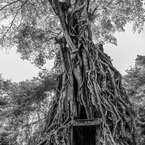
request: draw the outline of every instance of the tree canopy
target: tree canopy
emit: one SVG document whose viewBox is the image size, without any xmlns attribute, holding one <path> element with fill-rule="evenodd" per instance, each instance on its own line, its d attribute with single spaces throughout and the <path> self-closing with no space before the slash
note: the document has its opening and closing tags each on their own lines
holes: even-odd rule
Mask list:
<svg viewBox="0 0 145 145">
<path fill-rule="evenodd" d="M 145 97 L 144 95 L 145 91 L 144 87 L 145 83 L 145 56 L 139 55 L 137 55 L 137 57 L 135 61 L 135 65 L 136 66 L 132 67 L 126 71 L 127 73 L 124 77 L 124 84 L 128 93 L 131 98 L 132 100 L 133 98 L 133 102 L 139 102 L 136 104 L 140 106 L 144 106 L 144 97 Z"/>
<path fill-rule="evenodd" d="M 56 86 L 56 74 L 53 74 L 45 70 L 40 73 L 40 75 L 38 78 L 34 78 L 30 81 L 25 81 L 18 83 L 13 83 L 9 80 L 4 80 L 1 75 L 0 84 L 0 117 L 0 145 L 20 145 L 25 143 L 28 145 L 32 145 L 37 140 L 44 128 L 47 121 L 47 114 L 49 109 L 52 104 L 51 103 L 55 94 Z"/>
<path fill-rule="evenodd" d="M 46 59 L 50 59 L 55 56 L 58 51 L 58 46 L 55 42 L 55 38 L 59 38 L 63 33 L 61 24 L 54 7 L 50 5 L 54 2 L 51 0 L 15 0 L 17 1 L 11 0 L 1 0 L 0 5 L 0 24 L 1 22 L 0 31 L 0 44 L 5 47 L 17 46 L 17 51 L 21 53 L 23 59 L 28 59 L 35 63 L 38 67 L 45 63 Z M 88 13 L 89 11 L 88 19 L 91 26 L 94 41 L 103 43 L 107 42 L 117 44 L 117 39 L 112 35 L 117 31 L 124 31 L 124 26 L 129 22 L 133 22 L 133 30 L 140 32 L 143 28 L 145 18 L 143 4 L 143 0 L 99 0 L 91 0 L 87 2 L 89 2 Z M 70 14 L 75 16 L 75 12 L 79 11 L 83 6 L 75 7 L 77 5 L 77 1 L 73 0 L 69 0 L 66 3 L 66 8 L 64 6 L 64 11 L 68 7 L 69 10 L 73 9 L 74 13 Z M 73 24 L 73 20 L 69 19 L 69 28 Z M 68 30 L 73 33 L 76 30 Z M 83 18 L 80 24 L 83 23 Z"/>
<path fill-rule="evenodd" d="M 134 106 L 135 109 L 137 113 L 136 123 L 137 125 L 138 143 L 140 145 L 141 143 L 141 145 L 145 143 L 145 129 L 144 131 L 145 123 L 145 113 L 144 115 L 145 109 L 145 56 L 139 55 L 137 55 L 137 57 L 135 61 L 135 65 L 126 71 L 128 73 L 123 77 L 123 81 L 124 87 L 125 87 L 131 101 Z"/>
</svg>

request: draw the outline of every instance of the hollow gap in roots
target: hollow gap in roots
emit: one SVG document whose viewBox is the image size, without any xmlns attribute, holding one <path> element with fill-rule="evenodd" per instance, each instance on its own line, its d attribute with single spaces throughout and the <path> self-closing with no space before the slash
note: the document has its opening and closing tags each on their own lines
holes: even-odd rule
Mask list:
<svg viewBox="0 0 145 145">
<path fill-rule="evenodd" d="M 87 119 L 86 111 L 84 106 L 82 105 L 80 105 L 80 118 L 78 119 Z"/>
<path fill-rule="evenodd" d="M 72 145 L 96 145 L 96 134 L 97 136 L 96 131 L 96 126 L 75 126 L 77 127 L 73 127 L 73 141 Z"/>
</svg>

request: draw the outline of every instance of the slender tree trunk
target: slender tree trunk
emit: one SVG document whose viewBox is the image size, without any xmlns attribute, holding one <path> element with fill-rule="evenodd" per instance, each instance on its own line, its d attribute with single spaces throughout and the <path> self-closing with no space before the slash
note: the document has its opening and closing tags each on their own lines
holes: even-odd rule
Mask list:
<svg viewBox="0 0 145 145">
<path fill-rule="evenodd" d="M 89 8 L 89 0 L 77 0 L 77 2 L 72 5 L 71 3 L 63 3 L 56 0 L 54 2 L 50 1 L 50 5 L 51 4 L 56 14 L 59 18 L 61 23 L 64 34 L 64 36 L 57 41 L 60 45 L 60 54 L 63 68 L 63 72 L 60 80 L 59 78 L 58 92 L 52 107 L 49 112 L 48 117 L 48 122 L 41 140 L 38 144 L 41 145 L 57 145 L 61 144 L 66 145 L 130 145 L 135 145 L 134 130 L 133 112 L 129 101 L 125 91 L 121 83 L 121 75 L 112 65 L 110 58 L 104 53 L 102 49 L 102 45 L 93 45 L 91 29 L 88 12 Z"/>
</svg>

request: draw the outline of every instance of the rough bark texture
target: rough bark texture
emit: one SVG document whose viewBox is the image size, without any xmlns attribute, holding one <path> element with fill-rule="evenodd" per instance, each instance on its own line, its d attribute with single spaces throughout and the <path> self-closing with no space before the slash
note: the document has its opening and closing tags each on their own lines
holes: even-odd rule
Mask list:
<svg viewBox="0 0 145 145">
<path fill-rule="evenodd" d="M 48 117 L 48 122 L 41 140 L 38 144 L 41 145 L 79 145 L 77 144 L 84 145 L 82 144 L 91 145 L 135 145 L 133 113 L 132 108 L 125 91 L 121 83 L 121 76 L 119 72 L 114 68 L 109 57 L 104 53 L 102 49 L 102 45 L 94 45 L 92 38 L 91 30 L 88 13 L 89 6 L 89 0 L 79 0 L 71 6 L 71 3 L 61 3 L 56 0 L 54 1 L 56 2 L 50 1 L 56 14 L 59 18 L 63 29 L 64 35 L 63 37 L 59 39 L 60 49 L 60 54 L 63 68 L 63 72 L 59 80 L 58 91 L 57 95 L 49 112 Z M 93 137 L 90 140 L 87 134 Z"/>
</svg>

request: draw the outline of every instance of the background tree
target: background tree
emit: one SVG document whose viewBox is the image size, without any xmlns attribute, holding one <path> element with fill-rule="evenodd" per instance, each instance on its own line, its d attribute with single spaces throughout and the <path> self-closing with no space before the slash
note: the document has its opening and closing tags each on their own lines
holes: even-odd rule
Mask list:
<svg viewBox="0 0 145 145">
<path fill-rule="evenodd" d="M 61 73 L 58 84 L 57 93 L 52 106 L 48 114 L 48 120 L 44 131 L 39 143 L 39 145 L 52 144 L 90 144 L 132 145 L 133 143 L 135 145 L 134 120 L 132 108 L 125 91 L 121 83 L 121 75 L 112 65 L 110 58 L 102 51 L 102 45 L 95 45 L 94 42 L 110 42 L 116 44 L 116 40 L 113 36 L 113 34 L 116 30 L 123 31 L 124 27 L 127 22 L 133 22 L 134 24 L 133 28 L 136 30 L 141 31 L 144 23 L 144 16 L 143 1 L 137 0 L 128 1 L 114 0 L 107 1 L 93 0 L 54 0 L 56 1 L 50 0 L 36 0 L 12 1 L 7 1 L 1 2 L 1 19 L 13 17 L 9 26 L 3 26 L 1 30 L 1 44 L 9 46 L 14 44 L 17 45 L 18 51 L 22 54 L 22 58 L 29 59 L 37 65 L 40 66 L 44 64 L 45 59 L 56 56 L 56 65 L 57 71 Z M 93 137 L 91 140 L 85 132 L 90 132 Z"/>
<path fill-rule="evenodd" d="M 144 91 L 145 79 L 145 56 L 137 55 L 137 57 L 135 61 L 135 65 L 136 66 L 132 67 L 126 71 L 127 73 L 124 77 L 124 86 L 125 86 L 128 93 L 130 97 L 133 101 L 131 102 L 137 102 L 137 105 L 142 106 L 144 105 L 144 93 L 145 89 Z"/>
<path fill-rule="evenodd" d="M 131 101 L 134 106 L 135 109 L 137 113 L 137 117 L 136 121 L 137 125 L 138 141 L 138 144 L 141 145 L 145 143 L 145 129 L 144 131 L 145 123 L 145 113 L 144 115 L 145 109 L 145 56 L 137 55 L 137 57 L 135 61 L 135 65 L 136 66 L 132 67 L 126 71 L 128 73 L 124 76 L 123 81 L 124 86 L 126 89 L 128 94 Z"/>
<path fill-rule="evenodd" d="M 0 89 L 1 93 L 0 97 L 3 102 L 1 100 L 0 109 L 0 144 L 2 145 L 6 144 L 7 145 L 17 145 L 26 144 L 31 145 L 35 142 L 42 132 L 45 125 L 47 121 L 47 113 L 51 105 L 52 96 L 55 95 L 56 83 L 56 74 L 48 73 L 46 70 L 42 71 L 40 76 L 30 81 L 25 81 L 18 83 L 13 83 L 8 80 L 4 80 L 1 76 L 1 87 Z M 46 72 L 47 72 L 47 76 L 46 77 Z"/>
</svg>

